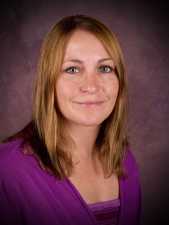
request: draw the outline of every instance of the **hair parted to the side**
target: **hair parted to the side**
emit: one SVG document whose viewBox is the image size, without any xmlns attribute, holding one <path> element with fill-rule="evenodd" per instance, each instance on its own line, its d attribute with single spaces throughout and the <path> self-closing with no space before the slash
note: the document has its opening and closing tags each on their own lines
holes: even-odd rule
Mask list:
<svg viewBox="0 0 169 225">
<path fill-rule="evenodd" d="M 102 43 L 109 54 L 113 58 L 116 67 L 116 71 L 119 81 L 119 91 L 113 112 L 111 114 L 102 124 L 96 143 L 99 150 L 99 157 L 102 163 L 104 170 L 106 176 L 110 175 L 114 173 L 121 176 L 122 172 L 121 162 L 124 154 L 125 148 L 128 144 L 126 132 L 127 96 L 127 84 L 122 53 L 119 44 L 115 36 L 104 24 L 93 18 L 82 15 L 74 15 L 76 16 L 65 17 L 57 23 L 47 35 L 42 47 L 38 70 L 38 76 L 36 81 L 36 85 L 34 99 L 34 103 L 33 120 L 37 128 L 40 137 L 45 145 L 54 168 L 61 177 L 70 175 L 73 167 L 71 157 L 65 150 L 62 144 L 68 143 L 70 139 L 64 130 L 64 133 L 63 130 L 62 117 L 57 104 L 55 89 L 58 76 L 60 72 L 65 52 L 66 46 L 73 32 L 78 29 L 86 30 L 96 36 Z"/>
<path fill-rule="evenodd" d="M 122 52 L 117 39 L 113 33 L 103 24 L 99 21 L 90 17 L 82 15 L 76 15 L 63 18 L 55 25 L 47 35 L 42 45 L 38 68 L 38 75 L 35 84 L 33 111 L 33 118 L 31 128 L 33 131 L 30 136 L 32 139 L 28 139 L 35 152 L 37 153 L 40 160 L 46 167 L 52 169 L 55 174 L 60 178 L 71 175 L 73 168 L 73 164 L 71 156 L 66 150 L 65 146 L 69 146 L 72 142 L 66 131 L 64 129 L 62 116 L 59 110 L 56 97 L 56 83 L 61 69 L 66 47 L 69 40 L 74 31 L 81 29 L 89 32 L 96 36 L 100 40 L 110 56 L 112 57 L 115 63 L 116 72 L 119 82 L 119 90 L 116 102 L 113 110 L 110 116 L 102 123 L 96 142 L 97 151 L 104 170 L 105 176 L 109 176 L 113 173 L 115 173 L 119 176 L 123 175 L 122 161 L 128 142 L 126 124 L 128 100 L 127 95 L 127 83 L 123 59 Z"/>
</svg>

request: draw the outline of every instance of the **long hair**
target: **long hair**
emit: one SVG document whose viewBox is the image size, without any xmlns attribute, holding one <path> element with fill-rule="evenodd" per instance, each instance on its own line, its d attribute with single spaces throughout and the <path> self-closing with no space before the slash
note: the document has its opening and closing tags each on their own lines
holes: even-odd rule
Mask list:
<svg viewBox="0 0 169 225">
<path fill-rule="evenodd" d="M 115 69 L 119 82 L 119 89 L 118 94 L 114 108 L 112 112 L 106 120 L 102 124 L 98 136 L 96 140 L 97 152 L 105 174 L 105 176 L 110 176 L 113 172 L 120 176 L 123 174 L 122 161 L 128 143 L 126 124 L 128 99 L 127 96 L 127 83 L 124 65 L 122 52 L 117 39 L 113 33 L 101 22 L 93 18 L 82 15 L 76 15 L 63 18 L 55 25 L 47 35 L 42 45 L 38 68 L 38 75 L 35 83 L 32 119 L 31 125 L 28 126 L 31 131 L 28 140 L 28 144 L 31 146 L 38 156 L 40 160 L 46 167 L 51 169 L 60 179 L 71 174 L 73 169 L 73 164 L 71 154 L 66 151 L 65 145 L 69 146 L 73 142 L 68 134 L 64 129 L 62 116 L 57 103 L 56 94 L 56 84 L 62 65 L 67 44 L 74 31 L 79 29 L 87 31 L 96 36 L 101 42 L 110 56 L 112 57 L 115 63 Z"/>
</svg>

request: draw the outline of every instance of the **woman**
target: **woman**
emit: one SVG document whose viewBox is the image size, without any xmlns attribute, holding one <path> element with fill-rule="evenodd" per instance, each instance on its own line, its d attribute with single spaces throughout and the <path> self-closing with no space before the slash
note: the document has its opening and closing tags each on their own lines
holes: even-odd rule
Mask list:
<svg viewBox="0 0 169 225">
<path fill-rule="evenodd" d="M 3 225 L 14 224 L 69 225 L 89 225 L 104 224 L 135 225 L 139 224 L 140 206 L 140 189 L 137 165 L 129 147 L 126 128 L 127 98 L 127 88 L 125 70 L 120 47 L 113 33 L 102 23 L 92 18 L 81 15 L 64 18 L 56 24 L 48 34 L 43 44 L 39 64 L 34 96 L 34 106 L 32 120 L 27 127 L 1 145 L 0 150 L 0 185 L 1 219 Z"/>
</svg>

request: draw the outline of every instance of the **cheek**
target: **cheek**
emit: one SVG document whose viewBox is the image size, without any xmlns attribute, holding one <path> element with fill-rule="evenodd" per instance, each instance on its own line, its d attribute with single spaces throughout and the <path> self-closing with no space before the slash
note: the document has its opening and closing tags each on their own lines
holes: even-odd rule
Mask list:
<svg viewBox="0 0 169 225">
<path fill-rule="evenodd" d="M 110 96 L 108 97 L 113 99 L 117 98 L 119 90 L 119 83 L 117 79 L 111 82 L 107 83 L 107 89 L 106 87 L 107 95 Z"/>
<path fill-rule="evenodd" d="M 59 104 L 65 104 L 67 100 L 69 100 L 73 94 L 73 92 L 75 89 L 75 87 L 69 83 L 68 83 L 64 81 L 61 81 L 57 83 L 56 88 L 56 97 Z"/>
</svg>

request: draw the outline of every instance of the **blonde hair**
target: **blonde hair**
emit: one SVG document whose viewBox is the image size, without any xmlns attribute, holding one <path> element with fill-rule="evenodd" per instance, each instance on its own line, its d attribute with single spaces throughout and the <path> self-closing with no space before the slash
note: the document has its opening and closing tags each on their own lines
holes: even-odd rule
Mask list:
<svg viewBox="0 0 169 225">
<path fill-rule="evenodd" d="M 56 24 L 47 35 L 43 43 L 38 68 L 38 74 L 35 87 L 34 96 L 33 121 L 37 129 L 39 139 L 43 144 L 48 153 L 53 170 L 60 178 L 68 176 L 72 173 L 73 165 L 71 155 L 64 149 L 65 143 L 70 144 L 70 138 L 64 130 L 61 114 L 58 107 L 55 90 L 57 79 L 60 72 L 65 52 L 66 46 L 73 32 L 78 29 L 82 29 L 91 33 L 97 37 L 102 43 L 109 54 L 114 59 L 116 71 L 119 82 L 119 91 L 113 111 L 109 117 L 102 123 L 96 142 L 98 154 L 106 176 L 116 173 L 119 177 L 123 174 L 122 163 L 124 153 L 128 142 L 126 133 L 127 99 L 127 84 L 122 53 L 119 44 L 115 36 L 104 24 L 93 18 L 82 15 L 77 15 L 73 16 L 65 17 Z M 41 158 L 41 153 L 39 153 L 39 157 Z"/>
</svg>

